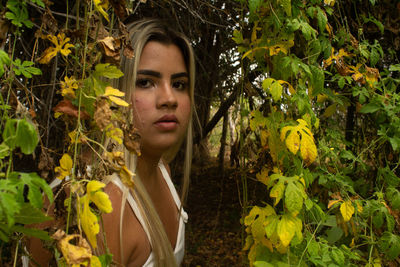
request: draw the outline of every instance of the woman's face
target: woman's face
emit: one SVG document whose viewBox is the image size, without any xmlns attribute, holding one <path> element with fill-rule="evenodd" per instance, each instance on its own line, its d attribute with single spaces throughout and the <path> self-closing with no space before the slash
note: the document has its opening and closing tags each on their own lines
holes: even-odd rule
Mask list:
<svg viewBox="0 0 400 267">
<path fill-rule="evenodd" d="M 139 62 L 134 93 L 132 94 L 131 99 L 133 106 L 133 111 L 134 125 L 138 129 L 141 136 L 141 150 L 143 154 L 156 154 L 160 156 L 166 151 L 182 139 L 186 132 L 191 112 L 191 105 L 189 93 L 189 76 L 182 53 L 178 47 L 172 44 L 167 45 L 154 41 L 150 41 L 145 46 L 142 52 Z"/>
</svg>

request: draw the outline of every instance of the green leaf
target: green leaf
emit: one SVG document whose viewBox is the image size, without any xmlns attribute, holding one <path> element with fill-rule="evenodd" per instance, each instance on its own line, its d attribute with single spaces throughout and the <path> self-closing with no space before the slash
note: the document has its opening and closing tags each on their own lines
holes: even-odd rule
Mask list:
<svg viewBox="0 0 400 267">
<path fill-rule="evenodd" d="M 345 257 L 342 251 L 339 249 L 335 247 L 332 250 L 331 255 L 332 259 L 340 266 L 344 266 L 345 264 Z"/>
<path fill-rule="evenodd" d="M 328 20 L 324 12 L 318 7 L 317 10 L 317 20 L 319 29 L 321 33 L 325 31 L 325 28 Z"/>
<path fill-rule="evenodd" d="M 379 110 L 380 108 L 381 110 L 381 106 L 379 104 L 373 103 L 369 103 L 365 105 L 361 108 L 360 113 L 373 113 Z"/>
<path fill-rule="evenodd" d="M 15 221 L 16 223 L 25 224 L 30 224 L 41 223 L 47 221 L 53 220 L 53 218 L 45 215 L 42 211 L 38 209 L 27 203 L 24 203 L 21 208 L 19 212 L 15 215 Z"/>
<path fill-rule="evenodd" d="M 4 159 L 5 157 L 9 156 L 10 152 L 10 149 L 4 142 L 0 144 L 0 159 Z"/>
<path fill-rule="evenodd" d="M 263 1 L 264 0 L 249 0 L 249 6 L 250 14 L 251 16 L 255 15 L 256 12 L 260 6 Z"/>
<path fill-rule="evenodd" d="M 395 209 L 400 210 L 400 193 L 396 188 L 392 187 L 388 187 L 386 191 L 386 197 L 390 202 L 393 209 Z"/>
<path fill-rule="evenodd" d="M 17 225 L 15 225 L 10 229 L 14 232 L 19 232 L 24 234 L 28 236 L 35 237 L 43 240 L 47 240 L 47 241 L 51 240 L 50 235 L 49 237 L 48 232 L 42 230 L 31 228 L 26 227 Z"/>
<path fill-rule="evenodd" d="M 371 66 L 375 66 L 378 61 L 379 61 L 380 57 L 379 53 L 378 52 L 375 48 L 372 48 L 370 56 L 370 60 Z"/>
<path fill-rule="evenodd" d="M 8 226 L 12 226 L 15 222 L 15 214 L 19 212 L 21 208 L 21 203 L 17 201 L 16 196 L 16 194 L 11 192 L 11 191 L 6 192 L 2 190 L 1 194 L 0 195 L 0 204 L 5 216 L 7 217 L 7 220 Z"/>
<path fill-rule="evenodd" d="M 279 217 L 276 215 L 272 215 L 267 217 L 266 218 L 264 225 L 265 223 L 265 232 L 268 238 L 271 238 L 275 233 L 276 235 L 276 231 L 279 220 Z"/>
<path fill-rule="evenodd" d="M 292 9 L 291 0 L 279 0 L 279 2 L 282 6 L 284 10 L 287 15 L 287 16 L 291 17 L 292 14 L 291 7 Z"/>
<path fill-rule="evenodd" d="M 315 257 L 319 256 L 320 247 L 318 242 L 316 242 L 313 238 L 309 243 L 307 247 L 307 250 L 310 255 L 310 256 Z"/>
<path fill-rule="evenodd" d="M 36 173 L 32 173 L 12 172 L 9 176 L 13 183 L 18 187 L 20 196 L 24 194 L 25 185 L 28 187 L 28 199 L 32 206 L 38 208 L 42 208 L 43 204 L 43 198 L 40 189 L 44 191 L 48 198 L 51 203 L 53 200 L 53 194 L 49 186 L 44 179 L 40 178 Z"/>
<path fill-rule="evenodd" d="M 242 44 L 244 42 L 242 34 L 239 30 L 235 29 L 233 32 L 233 35 L 232 40 L 235 41 L 236 44 Z"/>
<path fill-rule="evenodd" d="M 325 77 L 324 71 L 320 68 L 315 66 L 310 66 L 310 70 L 312 75 L 312 86 L 313 88 L 312 95 L 315 96 L 317 95 L 324 89 Z"/>
<path fill-rule="evenodd" d="M 102 265 L 102 267 L 107 267 L 111 265 L 112 261 L 112 259 L 113 255 L 109 253 L 107 254 L 100 255 L 99 257 L 98 257 Z"/>
<path fill-rule="evenodd" d="M 28 155 L 33 153 L 39 141 L 37 133 L 35 127 L 24 119 L 22 119 L 18 121 L 16 132 L 16 140 L 15 138 L 16 146 L 20 147 L 23 153 Z"/>
<path fill-rule="evenodd" d="M 282 86 L 279 82 L 275 82 L 271 85 L 270 90 L 270 92 L 272 96 L 274 101 L 276 102 L 280 100 L 282 95 Z"/>
<path fill-rule="evenodd" d="M 106 64 L 97 64 L 95 67 L 95 72 L 92 74 L 95 76 L 99 76 L 111 79 L 118 78 L 122 77 L 124 75 L 122 71 L 120 70 L 115 66 L 108 63 L 104 63 Z"/>
<path fill-rule="evenodd" d="M 255 261 L 253 265 L 255 267 L 276 267 L 272 264 L 264 261 Z"/>
<path fill-rule="evenodd" d="M 9 227 L 8 229 L 7 225 L 0 223 L 0 240 L 1 240 L 7 243 L 9 241 L 9 237 L 11 233 L 10 232 Z"/>
<path fill-rule="evenodd" d="M 390 71 L 400 71 L 400 64 L 395 64 L 397 65 L 390 65 L 389 70 Z"/>
<path fill-rule="evenodd" d="M 301 192 L 299 191 L 303 189 L 298 188 L 294 182 L 289 182 L 286 188 L 285 193 L 285 205 L 289 212 L 291 212 L 293 216 L 295 216 L 299 213 L 302 208 L 303 204 L 303 197 Z"/>
<path fill-rule="evenodd" d="M 396 258 L 400 255 L 400 237 L 390 232 L 384 232 L 384 233 L 380 239 L 379 238 L 378 244 L 381 250 L 384 254 L 386 258 L 390 260 L 394 260 Z"/>
<path fill-rule="evenodd" d="M 4 143 L 12 150 L 15 148 L 16 130 L 15 124 L 16 126 L 17 120 L 15 119 L 8 119 L 5 125 L 2 136 L 3 136 Z"/>
</svg>

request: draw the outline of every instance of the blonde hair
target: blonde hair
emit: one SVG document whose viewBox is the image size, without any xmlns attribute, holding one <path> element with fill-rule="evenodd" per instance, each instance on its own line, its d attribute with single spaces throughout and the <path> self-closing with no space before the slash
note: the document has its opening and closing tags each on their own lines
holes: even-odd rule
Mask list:
<svg viewBox="0 0 400 267">
<path fill-rule="evenodd" d="M 158 20 L 152 19 L 144 19 L 127 25 L 127 28 L 135 55 L 132 59 L 127 58 L 121 55 L 121 69 L 125 74 L 119 81 L 118 88 L 125 92 L 128 101 L 135 88 L 137 69 L 142 51 L 145 45 L 150 41 L 155 41 L 167 45 L 172 44 L 177 46 L 182 52 L 189 75 L 189 93 L 191 104 L 191 114 L 186 135 L 183 180 L 181 191 L 181 203 L 184 203 L 187 194 L 189 183 L 190 168 L 192 159 L 193 121 L 193 117 L 195 114 L 194 99 L 195 71 L 195 64 L 193 50 L 189 41 L 184 35 L 171 29 Z M 135 174 L 134 178 L 135 188 L 131 192 L 138 206 L 145 223 L 144 227 L 148 229 L 150 242 L 157 266 L 177 266 L 172 246 L 168 238 L 161 221 L 149 195 L 139 177 Z M 168 163 L 174 158 L 184 140 L 182 140 L 173 147 L 162 156 L 162 160 Z M 124 148 L 125 158 L 127 166 L 132 171 L 136 171 L 136 156 Z M 122 217 L 126 200 L 126 192 L 122 201 L 120 233 L 121 259 L 122 261 Z M 182 207 L 180 207 L 179 214 L 180 214 Z"/>
</svg>

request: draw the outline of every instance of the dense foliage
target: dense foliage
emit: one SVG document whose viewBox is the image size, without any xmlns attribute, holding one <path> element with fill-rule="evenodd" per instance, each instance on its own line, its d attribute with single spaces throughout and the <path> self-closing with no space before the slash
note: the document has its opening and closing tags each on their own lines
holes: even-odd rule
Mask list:
<svg viewBox="0 0 400 267">
<path fill-rule="evenodd" d="M 196 52 L 198 73 L 196 100 L 202 130 L 197 129 L 195 144 L 202 142 L 220 119 L 224 118 L 224 132 L 230 116 L 236 124 L 237 140 L 231 146 L 231 160 L 240 168 L 243 211 L 245 265 L 258 266 L 397 266 L 400 253 L 399 217 L 400 203 L 399 155 L 400 143 L 399 97 L 400 68 L 399 5 L 389 1 L 362 0 L 350 1 L 321 0 L 303 1 L 298 0 L 162 1 L 80 1 L 2 0 L 1 4 L 0 33 L 0 108 L 1 112 L 0 177 L 0 265 L 13 261 L 18 265 L 27 240 L 32 236 L 46 240 L 48 247 L 53 250 L 59 264 L 89 264 L 93 266 L 110 265 L 111 255 L 94 256 L 99 232 L 99 214 L 113 209 L 100 181 L 106 175 L 116 171 L 131 187 L 131 172 L 126 168 L 120 150 L 122 144 L 139 154 L 135 130 L 127 121 L 125 95 L 110 83 L 124 74 L 118 69 L 119 53 L 123 47 L 127 56 L 135 56 L 126 37 L 125 24 L 134 19 L 151 15 L 172 21 L 191 38 Z M 257 194 L 248 194 L 248 183 L 257 183 Z M 56 219 L 56 227 L 45 228 L 43 222 Z M 63 185 L 52 190 L 49 185 L 54 180 Z M 211 119 L 211 105 L 219 109 Z M 226 132 L 220 142 L 225 143 Z"/>
<path fill-rule="evenodd" d="M 390 39 L 398 40 L 398 31 L 392 28 L 398 21 L 396 16 L 399 6 L 386 0 L 378 4 L 374 1 L 292 1 L 288 0 L 266 1 L 241 1 L 243 10 L 240 26 L 232 33 L 243 61 L 242 74 L 243 88 L 245 92 L 249 73 L 256 72 L 256 79 L 250 81 L 252 86 L 258 89 L 258 96 L 242 100 L 242 116 L 249 118 L 242 123 L 252 132 L 249 138 L 258 144 L 257 157 L 250 162 L 244 154 L 242 162 L 257 173 L 255 177 L 265 189 L 265 193 L 257 200 L 244 198 L 248 203 L 258 204 L 250 207 L 243 221 L 247 235 L 244 249 L 248 251 L 250 266 L 366 266 L 397 265 L 400 252 L 399 219 L 400 199 L 398 170 L 400 146 L 398 93 L 400 67 L 397 48 L 390 45 Z M 244 189 L 250 177 L 243 175 Z"/>
</svg>

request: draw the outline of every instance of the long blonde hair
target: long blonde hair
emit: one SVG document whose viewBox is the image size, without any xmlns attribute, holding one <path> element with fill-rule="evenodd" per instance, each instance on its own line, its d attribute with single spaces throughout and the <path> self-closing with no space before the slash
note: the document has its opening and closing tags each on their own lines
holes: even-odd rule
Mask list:
<svg viewBox="0 0 400 267">
<path fill-rule="evenodd" d="M 125 74 L 119 81 L 118 88 L 125 92 L 128 101 L 135 88 L 137 69 L 142 51 L 145 45 L 150 41 L 155 41 L 167 45 L 172 44 L 177 46 L 182 52 L 189 75 L 189 93 L 191 104 L 191 114 L 186 135 L 186 139 L 179 142 L 162 156 L 163 160 L 168 163 L 174 158 L 183 142 L 185 145 L 185 152 L 183 181 L 181 191 L 181 202 L 183 204 L 188 192 L 190 170 L 192 158 L 193 122 L 193 116 L 195 116 L 194 94 L 195 76 L 195 63 L 193 50 L 189 41 L 184 35 L 173 30 L 158 20 L 152 19 L 145 19 L 127 25 L 127 29 L 129 33 L 131 42 L 135 56 L 132 60 L 121 55 L 121 69 Z M 131 192 L 138 206 L 145 223 L 144 227 L 148 229 L 150 242 L 155 258 L 157 266 L 177 266 L 172 246 L 168 238 L 163 225 L 149 195 L 141 181 L 137 175 L 133 176 L 135 187 Z M 128 168 L 132 171 L 136 171 L 136 156 L 124 148 L 125 159 Z M 120 231 L 121 248 L 121 261 L 122 259 L 122 230 Z M 121 222 L 120 229 L 122 229 L 122 215 L 124 210 L 122 207 L 121 212 Z M 121 204 L 125 207 L 126 193 Z"/>
</svg>

